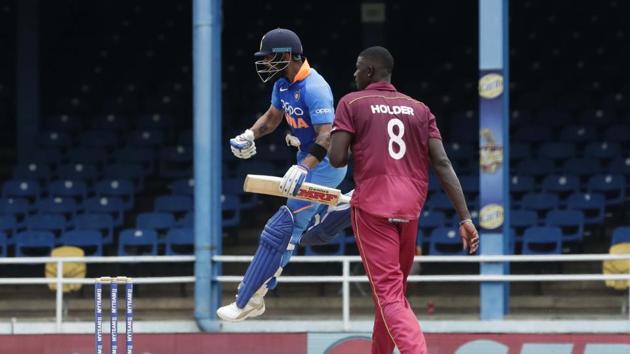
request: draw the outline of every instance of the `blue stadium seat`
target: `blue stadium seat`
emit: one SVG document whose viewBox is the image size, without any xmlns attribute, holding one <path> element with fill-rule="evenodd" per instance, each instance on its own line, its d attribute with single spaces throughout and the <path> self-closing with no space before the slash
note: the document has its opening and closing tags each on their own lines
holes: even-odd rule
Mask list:
<svg viewBox="0 0 630 354">
<path fill-rule="evenodd" d="M 605 199 L 602 194 L 592 193 L 575 193 L 568 197 L 567 205 L 569 209 L 578 210 L 582 211 L 585 217 L 584 220 L 587 225 L 597 224 L 603 224 L 605 217 Z"/>
<path fill-rule="evenodd" d="M 560 160 L 564 160 L 576 157 L 576 151 L 574 143 L 551 142 L 547 142 L 542 144 L 538 151 L 538 158 L 548 159 L 556 161 Z"/>
<path fill-rule="evenodd" d="M 182 216 L 187 213 L 193 211 L 194 206 L 192 197 L 184 195 L 164 195 L 162 196 L 158 196 L 154 202 L 154 211 L 161 212 L 166 212 L 174 214 L 177 219 L 177 216 Z"/>
<path fill-rule="evenodd" d="M 560 141 L 574 143 L 584 143 L 594 141 L 596 141 L 598 138 L 596 129 L 590 126 L 578 125 L 570 125 L 562 128 L 560 132 Z"/>
<path fill-rule="evenodd" d="M 423 243 L 428 244 L 429 238 L 433 230 L 439 227 L 445 227 L 447 222 L 446 216 L 443 212 L 439 211 L 431 211 L 427 210 L 422 212 L 418 222 L 418 226 L 419 234 L 421 234 L 423 241 Z"/>
<path fill-rule="evenodd" d="M 535 211 L 529 210 L 510 210 L 510 226 L 514 233 L 515 240 L 518 244 L 522 242 L 522 238 L 527 228 L 535 226 L 538 226 L 538 215 Z"/>
<path fill-rule="evenodd" d="M 287 146 L 284 144 L 270 143 L 259 146 L 261 147 L 259 149 L 257 145 L 257 155 L 261 160 L 284 165 L 289 161 L 293 161 L 295 158 L 295 149 Z"/>
<path fill-rule="evenodd" d="M 18 225 L 17 221 L 14 215 L 4 215 L 0 214 L 0 232 L 4 235 L 7 240 L 11 240 L 13 236 L 17 233 Z"/>
<path fill-rule="evenodd" d="M 189 147 L 193 145 L 193 137 L 192 130 L 183 130 L 185 131 L 180 131 L 178 135 L 177 142 L 178 145 L 189 146 Z"/>
<path fill-rule="evenodd" d="M 119 180 L 127 180 L 132 181 L 134 188 L 135 192 L 139 192 L 143 191 L 144 187 L 144 182 L 146 175 L 146 173 L 142 165 L 138 164 L 126 163 L 117 163 L 108 165 L 104 172 L 104 176 L 106 179 Z"/>
<path fill-rule="evenodd" d="M 13 216 L 16 220 L 18 228 L 23 228 L 25 220 L 30 211 L 30 207 L 28 202 L 26 199 L 18 198 L 0 198 L 0 214 Z"/>
<path fill-rule="evenodd" d="M 86 213 L 103 214 L 107 214 L 111 215 L 115 226 L 120 226 L 123 224 L 124 210 L 124 205 L 122 199 L 115 197 L 93 197 L 85 200 L 83 204 L 83 208 Z"/>
<path fill-rule="evenodd" d="M 536 211 L 539 219 L 542 219 L 548 211 L 558 209 L 559 205 L 560 205 L 558 196 L 556 194 L 546 193 L 530 193 L 524 195 L 521 201 L 521 209 Z"/>
<path fill-rule="evenodd" d="M 87 185 L 84 181 L 80 180 L 56 180 L 51 182 L 48 186 L 48 194 L 52 197 L 73 198 L 77 203 L 81 203 L 87 196 Z"/>
<path fill-rule="evenodd" d="M 136 220 L 136 228 L 141 229 L 145 229 L 154 230 L 161 236 L 165 236 L 168 230 L 175 226 L 175 219 L 174 215 L 170 213 L 160 212 L 145 212 L 137 215 Z"/>
<path fill-rule="evenodd" d="M 77 230 L 92 230 L 99 231 L 102 237 L 104 244 L 113 244 L 113 232 L 114 224 L 112 216 L 109 214 L 97 213 L 99 214 L 87 213 L 85 214 L 81 214 L 76 216 L 74 220 L 74 228 Z"/>
<path fill-rule="evenodd" d="M 138 128 L 149 131 L 154 130 L 160 131 L 170 129 L 174 126 L 173 118 L 168 115 L 157 113 L 151 114 L 144 114 L 140 116 L 138 123 Z"/>
<path fill-rule="evenodd" d="M 465 144 L 457 142 L 453 142 L 451 143 L 445 144 L 445 150 L 450 160 L 460 160 L 471 159 L 473 155 L 474 147 L 470 144 Z"/>
<path fill-rule="evenodd" d="M 86 256 L 103 256 L 103 238 L 100 232 L 95 230 L 71 230 L 63 233 L 61 237 L 61 244 L 68 246 L 75 246 L 83 249 Z"/>
<path fill-rule="evenodd" d="M 453 207 L 446 193 L 439 193 L 435 193 L 429 197 L 424 208 L 428 207 L 428 210 L 435 211 L 442 211 L 449 217 L 451 216 Z"/>
<path fill-rule="evenodd" d="M 105 179 L 107 180 L 102 180 L 97 183 L 95 188 L 97 197 L 114 197 L 119 198 L 123 200 L 125 210 L 129 210 L 133 207 L 134 203 L 134 195 L 135 193 L 132 181 L 127 180 L 111 179 Z"/>
<path fill-rule="evenodd" d="M 109 157 L 106 148 L 90 147 L 79 147 L 70 150 L 67 155 L 70 163 L 75 164 L 92 165 L 96 166 L 101 170 L 105 165 Z"/>
<path fill-rule="evenodd" d="M 7 235 L 0 231 L 0 257 L 7 257 L 8 253 L 9 241 Z"/>
<path fill-rule="evenodd" d="M 139 164 L 142 166 L 145 176 L 153 174 L 154 170 L 154 162 L 156 159 L 156 155 L 154 151 L 150 148 L 130 147 L 125 147 L 125 148 L 115 151 L 113 156 L 116 163 L 126 163 Z"/>
<path fill-rule="evenodd" d="M 187 179 L 183 179 L 177 180 L 172 182 L 171 188 L 172 194 L 177 195 L 188 195 L 192 196 L 194 193 L 194 180 L 191 178 Z"/>
<path fill-rule="evenodd" d="M 630 177 L 630 157 L 616 157 L 610 164 L 609 169 L 611 173 L 623 175 L 627 177 Z"/>
<path fill-rule="evenodd" d="M 166 237 L 166 255 L 186 255 L 194 253 L 194 247 L 195 243 L 194 236 L 194 230 L 191 228 L 174 228 L 170 229 Z"/>
<path fill-rule="evenodd" d="M 596 159 L 578 158 L 574 158 L 566 161 L 563 167 L 564 173 L 576 175 L 580 177 L 585 177 L 590 176 L 601 173 L 602 170 L 600 161 Z"/>
<path fill-rule="evenodd" d="M 516 171 L 517 175 L 522 176 L 527 176 L 540 177 L 548 175 L 554 172 L 555 168 L 554 161 L 547 159 L 525 159 L 517 164 Z"/>
<path fill-rule="evenodd" d="M 63 180 L 84 181 L 88 187 L 92 185 L 98 177 L 99 175 L 98 171 L 95 165 L 78 163 L 68 163 L 70 164 L 65 164 L 58 167 L 57 174 L 59 179 Z"/>
<path fill-rule="evenodd" d="M 238 195 L 239 199 L 239 205 L 241 210 L 251 209 L 256 207 L 260 200 L 257 194 L 253 193 L 244 193 L 243 188 L 244 179 L 242 178 L 237 177 L 233 178 L 224 178 L 222 181 L 222 190 L 224 194 L 229 194 Z"/>
<path fill-rule="evenodd" d="M 510 193 L 512 201 L 511 202 L 512 207 L 520 207 L 520 201 L 525 194 L 529 193 L 533 193 L 535 190 L 535 184 L 533 176 L 527 176 L 515 175 L 510 178 Z"/>
<path fill-rule="evenodd" d="M 184 215 L 183 218 L 177 221 L 175 227 L 180 228 L 194 228 L 194 212 L 189 212 Z"/>
<path fill-rule="evenodd" d="M 164 144 L 164 135 L 161 131 L 151 130 L 138 130 L 130 133 L 127 137 L 127 145 L 134 147 L 154 148 Z"/>
<path fill-rule="evenodd" d="M 628 137 L 630 136 L 630 124 L 617 124 L 609 126 L 606 130 L 604 136 L 605 140 L 611 142 L 616 142 L 622 144 L 627 145 L 628 141 Z"/>
<path fill-rule="evenodd" d="M 542 184 L 542 192 L 549 193 L 553 193 L 558 195 L 562 199 L 562 203 L 566 203 L 566 198 L 571 194 L 580 191 L 580 182 L 578 176 L 568 175 L 550 175 L 545 177 Z"/>
<path fill-rule="evenodd" d="M 158 236 L 155 230 L 138 228 L 136 229 L 124 229 L 119 235 L 118 252 L 118 256 L 147 255 L 157 255 L 158 251 Z"/>
<path fill-rule="evenodd" d="M 82 129 L 82 125 L 81 118 L 75 115 L 61 114 L 59 115 L 50 116 L 46 118 L 46 126 L 52 131 L 57 131 L 72 134 Z"/>
<path fill-rule="evenodd" d="M 466 255 L 467 251 L 463 250 L 463 245 L 457 229 L 448 227 L 438 227 L 431 232 L 429 243 L 429 255 Z"/>
<path fill-rule="evenodd" d="M 44 149 L 51 148 L 58 148 L 65 151 L 71 146 L 72 142 L 69 134 L 63 132 L 53 131 L 49 131 L 40 133 L 37 140 L 39 147 Z"/>
<path fill-rule="evenodd" d="M 50 256 L 50 252 L 55 246 L 55 236 L 53 233 L 46 231 L 24 231 L 17 234 L 15 238 L 15 257 L 38 256 L 38 257 L 45 256 Z"/>
<path fill-rule="evenodd" d="M 604 194 L 606 205 L 619 205 L 623 204 L 625 200 L 626 180 L 623 175 L 595 175 L 590 178 L 588 182 L 588 187 L 587 191 L 590 193 L 599 193 Z"/>
<path fill-rule="evenodd" d="M 464 193 L 469 201 L 474 199 L 478 196 L 480 191 L 479 176 L 460 176 L 459 180 Z"/>
<path fill-rule="evenodd" d="M 230 194 L 222 194 L 222 225 L 225 227 L 234 227 L 239 226 L 240 222 L 240 204 L 239 200 L 238 195 Z"/>
<path fill-rule="evenodd" d="M 521 127 L 515 132 L 514 139 L 515 141 L 527 143 L 535 143 L 548 141 L 552 141 L 551 130 L 548 126 L 540 125 L 526 125 Z"/>
<path fill-rule="evenodd" d="M 52 176 L 52 171 L 49 165 L 33 162 L 18 164 L 14 169 L 13 177 L 17 179 L 29 180 L 33 180 L 43 182 L 50 180 Z"/>
<path fill-rule="evenodd" d="M 43 214 L 57 214 L 61 215 L 68 221 L 72 220 L 76 215 L 78 211 L 77 203 L 74 199 L 67 197 L 51 197 L 42 199 L 37 203 L 36 208 L 37 212 Z"/>
<path fill-rule="evenodd" d="M 85 147 L 90 148 L 102 149 L 106 151 L 110 151 L 115 148 L 118 144 L 118 139 L 117 135 L 114 131 L 108 130 L 89 130 L 81 134 L 81 139 L 80 144 Z"/>
<path fill-rule="evenodd" d="M 55 235 L 55 237 L 60 237 L 63 232 L 67 229 L 68 223 L 64 216 L 59 214 L 33 214 L 35 215 L 28 216 L 25 223 L 27 230 L 32 231 L 49 231 Z"/>
<path fill-rule="evenodd" d="M 116 114 L 105 114 L 93 118 L 93 129 L 98 130 L 107 130 L 116 132 L 120 132 L 126 130 L 128 126 L 126 118 Z"/>
<path fill-rule="evenodd" d="M 159 170 L 159 176 L 166 178 L 179 178 L 192 177 L 192 161 L 193 157 L 192 152 L 192 147 L 188 147 L 181 145 L 176 146 L 166 147 L 161 149 L 160 153 Z"/>
<path fill-rule="evenodd" d="M 526 143 L 514 143 L 510 145 L 510 160 L 516 162 L 527 158 L 531 158 L 532 154 L 531 152 L 530 145 Z"/>
<path fill-rule="evenodd" d="M 523 238 L 522 253 L 523 255 L 538 254 L 562 254 L 562 232 L 560 228 L 556 227 L 539 227 L 533 227 L 526 229 Z"/>
<path fill-rule="evenodd" d="M 581 243 L 584 236 L 584 216 L 581 211 L 573 210 L 553 210 L 548 213 L 545 220 L 545 225 L 548 226 L 557 227 L 561 228 L 563 244 L 574 242 Z"/>
<path fill-rule="evenodd" d="M 630 226 L 621 226 L 616 228 L 615 228 L 612 233 L 611 241 L 611 245 L 613 245 L 621 243 L 630 243 Z"/>
<path fill-rule="evenodd" d="M 585 158 L 589 158 L 603 160 L 611 160 L 619 155 L 621 150 L 619 144 L 610 142 L 594 142 L 589 144 L 585 147 L 584 156 Z"/>
<path fill-rule="evenodd" d="M 63 154 L 59 148 L 50 147 L 46 148 L 33 148 L 27 152 L 26 160 L 19 162 L 22 163 L 28 163 L 30 162 L 50 166 L 57 166 L 62 162 L 63 158 Z"/>
<path fill-rule="evenodd" d="M 31 210 L 35 205 L 35 204 L 40 198 L 40 184 L 36 181 L 30 180 L 26 180 L 17 179 L 4 182 L 3 186 L 2 197 L 5 198 L 20 198 L 28 200 Z"/>
</svg>

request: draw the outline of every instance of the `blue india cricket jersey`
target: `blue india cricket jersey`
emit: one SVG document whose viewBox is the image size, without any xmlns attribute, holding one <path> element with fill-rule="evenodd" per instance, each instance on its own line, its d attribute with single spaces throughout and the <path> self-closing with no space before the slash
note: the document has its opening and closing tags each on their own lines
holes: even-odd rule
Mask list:
<svg viewBox="0 0 630 354">
<path fill-rule="evenodd" d="M 295 78 L 294 82 L 289 82 L 286 78 L 282 77 L 275 82 L 273 89 L 271 102 L 274 107 L 284 112 L 285 119 L 290 127 L 293 135 L 297 137 L 301 143 L 300 149 L 303 153 L 308 151 L 311 145 L 315 141 L 316 135 L 313 125 L 326 124 L 332 124 L 334 117 L 334 107 L 332 91 L 325 79 L 305 61 Z"/>
</svg>

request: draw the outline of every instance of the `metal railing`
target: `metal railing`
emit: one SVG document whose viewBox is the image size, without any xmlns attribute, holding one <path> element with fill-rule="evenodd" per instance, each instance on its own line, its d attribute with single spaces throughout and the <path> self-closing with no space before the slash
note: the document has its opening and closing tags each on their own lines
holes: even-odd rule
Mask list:
<svg viewBox="0 0 630 354">
<path fill-rule="evenodd" d="M 62 319 L 63 284 L 93 284 L 94 280 L 90 278 L 65 278 L 62 271 L 64 263 L 74 262 L 93 263 L 149 263 L 194 262 L 195 256 L 127 256 L 125 257 L 42 257 L 0 258 L 0 264 L 41 264 L 54 262 L 57 266 L 56 278 L 0 278 L 0 285 L 21 284 L 56 284 L 56 329 L 61 330 Z M 361 262 L 360 256 L 293 256 L 290 261 L 296 263 L 342 263 L 342 275 L 294 276 L 281 276 L 277 281 L 289 283 L 342 283 L 342 312 L 343 328 L 350 331 L 350 282 L 368 282 L 366 275 L 351 275 L 351 264 Z M 408 282 L 540 282 L 563 281 L 595 281 L 618 280 L 630 281 L 630 274 L 551 274 L 463 275 L 412 275 L 408 277 Z M 436 263 L 491 263 L 514 262 L 581 262 L 615 260 L 627 260 L 630 264 L 630 255 L 585 254 L 581 255 L 519 255 L 487 256 L 416 256 L 413 262 Z M 195 283 L 195 276 L 172 276 L 170 277 L 134 277 L 134 283 L 139 284 L 189 283 Z M 216 263 L 249 263 L 253 256 L 238 256 L 222 255 L 211 258 Z M 221 275 L 213 280 L 220 282 L 240 282 L 243 276 Z M 628 293 L 628 303 L 630 306 L 630 287 Z"/>
</svg>

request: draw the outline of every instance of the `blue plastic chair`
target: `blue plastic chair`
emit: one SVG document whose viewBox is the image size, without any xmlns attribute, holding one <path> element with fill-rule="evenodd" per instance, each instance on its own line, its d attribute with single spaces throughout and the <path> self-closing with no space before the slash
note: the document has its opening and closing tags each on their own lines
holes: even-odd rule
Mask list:
<svg viewBox="0 0 630 354">
<path fill-rule="evenodd" d="M 560 132 L 560 141 L 566 142 L 579 143 L 583 143 L 592 141 L 596 141 L 598 138 L 596 129 L 590 126 L 578 125 L 570 125 L 562 128 Z"/>
<path fill-rule="evenodd" d="M 445 227 L 447 220 L 446 215 L 441 211 L 433 211 L 427 210 L 422 212 L 419 218 L 418 225 L 418 233 L 422 240 L 423 244 L 423 248 L 428 244 L 429 238 L 433 230 L 439 227 Z"/>
<path fill-rule="evenodd" d="M 568 198 L 567 205 L 569 209 L 578 210 L 582 211 L 585 217 L 584 222 L 589 225 L 596 224 L 603 224 L 605 217 L 605 199 L 602 194 L 592 193 L 574 193 Z"/>
<path fill-rule="evenodd" d="M 556 194 L 546 193 L 530 193 L 524 195 L 521 201 L 521 208 L 527 210 L 531 210 L 537 212 L 539 219 L 543 218 L 547 211 L 558 209 L 559 205 L 559 199 Z"/>
<path fill-rule="evenodd" d="M 127 118 L 117 114 L 110 114 L 106 114 L 100 115 L 92 119 L 93 123 L 93 128 L 99 130 L 106 130 L 118 132 L 126 130 L 128 126 L 127 122 Z"/>
<path fill-rule="evenodd" d="M 84 251 L 86 256 L 103 256 L 103 238 L 100 232 L 93 230 L 71 230 L 63 233 L 61 237 L 61 242 L 63 245 L 81 247 Z"/>
<path fill-rule="evenodd" d="M 120 226 L 123 224 L 124 210 L 124 204 L 121 198 L 113 197 L 91 197 L 93 198 L 86 199 L 83 204 L 83 208 L 86 213 L 101 214 L 107 214 L 111 215 L 115 226 Z"/>
<path fill-rule="evenodd" d="M 623 175 L 597 175 L 591 177 L 588 182 L 588 186 L 587 191 L 590 193 L 600 193 L 604 195 L 606 205 L 618 205 L 623 204 L 625 200 L 626 180 Z"/>
<path fill-rule="evenodd" d="M 144 114 L 140 116 L 138 123 L 138 128 L 145 130 L 157 130 L 159 131 L 172 128 L 174 125 L 173 116 L 157 113 L 151 114 Z"/>
<path fill-rule="evenodd" d="M 553 210 L 548 213 L 545 220 L 545 226 L 553 226 L 561 228 L 562 232 L 562 237 L 563 243 L 572 242 L 582 243 L 584 235 L 584 215 L 581 211 L 575 210 Z"/>
<path fill-rule="evenodd" d="M 13 236 L 17 233 L 18 225 L 17 221 L 14 215 L 4 215 L 0 214 L 0 232 L 8 239 L 6 240 L 11 240 Z"/>
<path fill-rule="evenodd" d="M 532 155 L 530 145 L 526 143 L 512 143 L 514 144 L 510 144 L 510 160 L 516 162 L 527 158 L 531 158 Z"/>
<path fill-rule="evenodd" d="M 154 148 L 164 144 L 164 135 L 161 131 L 155 130 L 137 130 L 130 133 L 127 137 L 127 145 L 133 147 Z"/>
<path fill-rule="evenodd" d="M 185 214 L 184 215 L 180 220 L 176 221 L 176 223 L 175 227 L 180 228 L 194 228 L 194 212 L 190 212 Z"/>
<path fill-rule="evenodd" d="M 139 192 L 143 191 L 144 187 L 144 180 L 146 176 L 145 171 L 141 164 L 123 163 L 117 163 L 108 165 L 104 172 L 104 176 L 106 179 L 119 180 L 128 180 L 133 182 L 135 192 Z"/>
<path fill-rule="evenodd" d="M 166 255 L 188 255 L 194 253 L 194 247 L 195 243 L 194 236 L 194 230 L 191 228 L 174 228 L 169 230 L 166 237 Z"/>
<path fill-rule="evenodd" d="M 62 180 L 83 181 L 88 185 L 92 185 L 98 176 L 98 171 L 95 165 L 90 164 L 76 163 L 72 163 L 68 164 L 65 164 L 58 167 L 57 174 L 58 178 Z"/>
<path fill-rule="evenodd" d="M 566 161 L 563 167 L 564 173 L 576 175 L 582 177 L 590 176 L 595 175 L 600 173 L 602 169 L 600 161 L 596 159 L 578 158 L 574 158 Z"/>
<path fill-rule="evenodd" d="M 178 215 L 193 211 L 194 206 L 192 197 L 185 195 L 165 195 L 157 197 L 154 203 L 154 210 L 158 212 L 166 212 Z"/>
<path fill-rule="evenodd" d="M 240 225 L 240 204 L 239 200 L 238 195 L 229 194 L 225 194 L 221 196 L 222 200 L 222 225 L 225 227 L 235 227 Z"/>
<path fill-rule="evenodd" d="M 141 229 L 155 230 L 159 234 L 161 241 L 165 237 L 169 229 L 173 228 L 175 226 L 176 220 L 174 215 L 170 213 L 160 212 L 145 212 L 137 215 L 136 220 L 136 228 Z"/>
<path fill-rule="evenodd" d="M 6 181 L 3 185 L 2 198 L 20 198 L 28 200 L 31 210 L 35 205 L 35 203 L 39 201 L 41 192 L 40 185 L 37 181 L 31 180 L 24 180 L 19 179 L 13 180 Z"/>
<path fill-rule="evenodd" d="M 598 159 L 603 160 L 610 160 L 618 156 L 619 156 L 621 150 L 619 144 L 610 142 L 594 142 L 589 144 L 585 147 L 584 156 L 586 158 Z"/>
<path fill-rule="evenodd" d="M 464 192 L 468 199 L 472 199 L 476 198 L 479 194 L 480 188 L 479 180 L 479 176 L 463 176 L 459 178 L 461 186 Z"/>
<path fill-rule="evenodd" d="M 475 148 L 470 144 L 463 143 L 457 142 L 453 142 L 451 143 L 445 144 L 445 150 L 449 158 L 453 160 L 461 160 L 468 159 L 472 158 L 472 152 Z"/>
<path fill-rule="evenodd" d="M 515 175 L 510 178 L 510 193 L 512 200 L 512 207 L 520 207 L 520 201 L 525 194 L 529 193 L 533 193 L 535 190 L 535 182 L 533 176 L 527 176 Z"/>
<path fill-rule="evenodd" d="M 554 162 L 549 159 L 525 159 L 518 163 L 516 170 L 517 175 L 522 176 L 527 176 L 540 177 L 548 175 L 554 172 L 555 168 Z"/>
<path fill-rule="evenodd" d="M 573 175 L 549 175 L 544 178 L 542 184 L 542 192 L 548 193 L 552 193 L 556 194 L 563 200 L 562 204 L 566 204 L 566 198 L 571 194 L 580 191 L 580 181 L 578 177 Z"/>
<path fill-rule="evenodd" d="M 57 131 L 72 134 L 76 132 L 82 128 L 82 124 L 81 117 L 75 115 L 62 114 L 46 117 L 46 126 L 53 131 Z"/>
<path fill-rule="evenodd" d="M 536 211 L 528 210 L 510 210 L 510 226 L 514 232 L 515 241 L 520 244 L 526 229 L 534 226 L 538 226 L 538 215 Z"/>
<path fill-rule="evenodd" d="M 622 143 L 627 143 L 628 139 L 630 135 L 630 124 L 615 124 L 608 127 L 605 132 L 604 137 L 606 141 Z"/>
<path fill-rule="evenodd" d="M 7 257 L 8 253 L 9 241 L 7 235 L 0 231 L 0 257 Z"/>
<path fill-rule="evenodd" d="M 52 233 L 57 237 L 58 237 L 67 229 L 68 223 L 63 215 L 57 214 L 35 214 L 27 217 L 26 222 L 26 229 L 30 231 L 48 231 Z"/>
<path fill-rule="evenodd" d="M 166 178 L 183 178 L 192 176 L 192 168 L 193 162 L 192 147 L 183 146 L 181 145 L 162 148 L 160 152 L 159 173 L 160 176 Z"/>
<path fill-rule="evenodd" d="M 67 155 L 69 162 L 73 164 L 77 164 L 92 165 L 97 166 L 102 169 L 107 162 L 109 158 L 106 148 L 86 147 L 78 147 L 70 150 Z"/>
<path fill-rule="evenodd" d="M 88 190 L 86 182 L 81 180 L 56 180 L 51 182 L 48 186 L 48 192 L 51 197 L 73 198 L 77 203 L 81 203 L 87 196 L 87 190 Z"/>
<path fill-rule="evenodd" d="M 547 142 L 542 144 L 538 151 L 538 157 L 545 159 L 550 159 L 556 161 L 561 160 L 565 160 L 571 158 L 575 158 L 576 154 L 575 144 L 571 143 L 553 142 Z"/>
<path fill-rule="evenodd" d="M 614 229 L 612 235 L 611 242 L 611 246 L 616 244 L 623 243 L 630 243 L 630 226 L 622 226 Z"/>
<path fill-rule="evenodd" d="M 427 205 L 430 211 L 441 211 L 445 213 L 449 217 L 454 211 L 451 203 L 446 193 L 434 193 L 427 201 Z"/>
<path fill-rule="evenodd" d="M 466 255 L 467 251 L 463 250 L 463 245 L 457 229 L 448 227 L 438 227 L 431 232 L 429 243 L 429 255 Z"/>
<path fill-rule="evenodd" d="M 72 142 L 69 134 L 63 132 L 55 131 L 49 131 L 40 133 L 37 139 L 37 142 L 40 148 L 58 148 L 63 151 L 67 150 L 70 146 Z"/>
<path fill-rule="evenodd" d="M 550 127 L 545 126 L 537 125 L 525 125 L 518 129 L 515 133 L 514 137 L 515 141 L 530 143 L 535 143 L 548 141 L 552 140 L 551 131 Z"/>
<path fill-rule="evenodd" d="M 0 214 L 12 215 L 16 220 L 18 228 L 23 228 L 25 220 L 30 211 L 30 208 L 27 200 L 20 198 L 0 198 Z"/>
<path fill-rule="evenodd" d="M 155 230 L 138 228 L 136 229 L 125 229 L 119 234 L 118 253 L 119 256 L 144 255 L 157 255 L 158 251 L 158 236 Z"/>
<path fill-rule="evenodd" d="M 92 230 L 99 231 L 103 239 L 103 243 L 108 245 L 113 243 L 113 234 L 114 222 L 112 216 L 109 214 L 97 213 L 99 214 L 88 213 L 84 214 L 81 214 L 76 217 L 74 221 L 74 228 L 77 230 Z"/>
<path fill-rule="evenodd" d="M 558 227 L 542 227 L 539 226 L 526 229 L 523 238 L 522 255 L 541 254 L 562 254 L 562 230 Z"/>
<path fill-rule="evenodd" d="M 85 147 L 103 149 L 107 151 L 111 151 L 118 143 L 118 137 L 116 133 L 110 130 L 90 130 L 81 134 L 81 145 Z"/>
<path fill-rule="evenodd" d="M 253 209 L 259 204 L 259 198 L 257 194 L 253 193 L 245 193 L 243 190 L 243 185 L 244 179 L 236 177 L 237 178 L 224 178 L 222 181 L 222 190 L 224 194 L 238 195 L 239 201 L 239 205 L 241 210 Z"/>
<path fill-rule="evenodd" d="M 28 151 L 26 155 L 26 159 L 24 161 L 20 161 L 20 163 L 28 163 L 30 162 L 45 165 L 51 166 L 55 166 L 59 165 L 63 158 L 63 154 L 59 148 L 50 147 L 45 149 L 41 148 L 34 147 Z"/>
<path fill-rule="evenodd" d="M 115 151 L 113 156 L 116 163 L 123 163 L 139 164 L 142 166 L 145 176 L 153 174 L 154 170 L 154 164 L 156 159 L 156 155 L 153 149 L 149 148 L 133 147 L 125 147 L 125 148 Z"/>
<path fill-rule="evenodd" d="M 53 233 L 46 231 L 25 231 L 17 234 L 15 238 L 15 257 L 38 256 L 50 256 L 50 252 L 55 246 L 55 237 Z"/>
<path fill-rule="evenodd" d="M 37 212 L 43 214 L 58 214 L 63 216 L 68 221 L 72 220 L 76 215 L 78 211 L 77 203 L 74 199 L 66 197 L 67 198 L 59 197 L 51 197 L 40 200 L 37 204 L 36 207 Z"/>
<path fill-rule="evenodd" d="M 191 177 L 187 179 L 180 179 L 173 182 L 172 183 L 171 188 L 172 194 L 177 195 L 187 195 L 192 196 L 194 193 L 194 181 Z"/>
<path fill-rule="evenodd" d="M 116 179 L 106 179 L 98 182 L 97 183 L 95 188 L 97 197 L 114 197 L 119 198 L 123 200 L 124 209 L 129 210 L 133 207 L 134 203 L 134 195 L 135 193 L 133 184 L 130 180 Z"/>
<path fill-rule="evenodd" d="M 617 157 L 610 163 L 609 168 L 610 172 L 614 174 L 618 174 L 623 175 L 627 177 L 630 177 L 630 157 Z"/>
<path fill-rule="evenodd" d="M 15 179 L 29 180 L 33 180 L 43 182 L 47 181 L 51 179 L 52 175 L 51 169 L 49 165 L 43 163 L 31 162 L 18 164 L 16 167 L 15 166 L 13 175 Z"/>
</svg>

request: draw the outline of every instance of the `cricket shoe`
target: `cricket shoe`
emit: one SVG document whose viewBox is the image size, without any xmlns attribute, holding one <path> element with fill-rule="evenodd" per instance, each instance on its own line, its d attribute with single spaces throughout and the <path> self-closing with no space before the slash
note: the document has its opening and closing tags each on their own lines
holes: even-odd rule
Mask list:
<svg viewBox="0 0 630 354">
<path fill-rule="evenodd" d="M 225 321 L 232 322 L 239 322 L 249 318 L 253 318 L 262 315 L 265 311 L 265 306 L 264 297 L 265 289 L 264 294 L 261 290 L 257 291 L 251 298 L 244 308 L 239 308 L 235 302 L 219 308 L 217 312 L 218 317 Z M 262 286 L 266 288 L 265 284 Z"/>
</svg>

